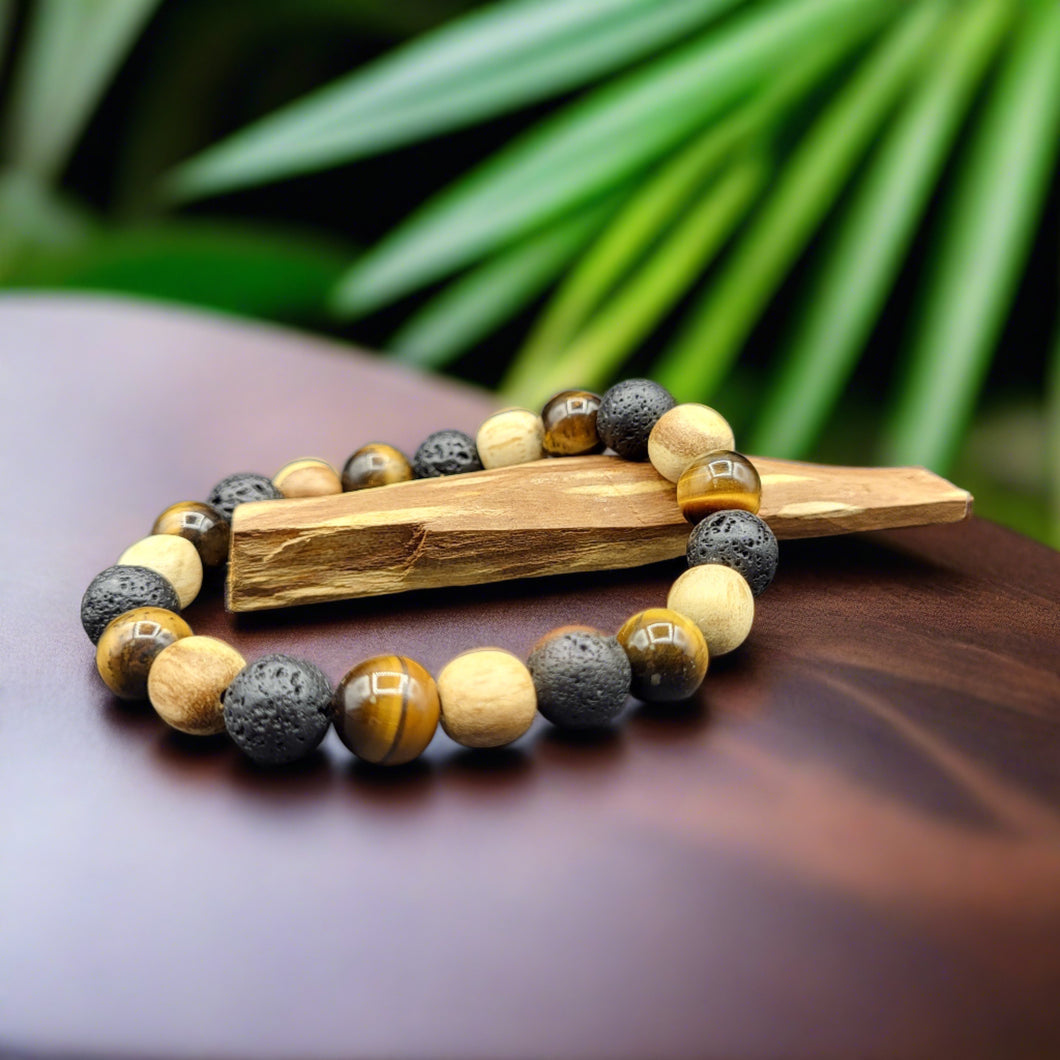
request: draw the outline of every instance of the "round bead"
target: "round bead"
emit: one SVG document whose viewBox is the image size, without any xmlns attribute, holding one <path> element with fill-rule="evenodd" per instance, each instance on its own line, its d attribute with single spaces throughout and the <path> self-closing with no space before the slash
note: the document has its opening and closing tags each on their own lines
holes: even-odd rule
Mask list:
<svg viewBox="0 0 1060 1060">
<path fill-rule="evenodd" d="M 753 513 L 759 511 L 761 492 L 761 480 L 753 464 L 741 454 L 728 450 L 721 450 L 697 458 L 684 471 L 677 484 L 677 500 L 682 513 L 689 522 L 696 524 L 709 515 L 721 510 L 740 509 Z"/>
<path fill-rule="evenodd" d="M 185 538 L 169 534 L 153 534 L 138 541 L 125 550 L 117 560 L 117 564 L 144 567 L 155 571 L 167 579 L 177 591 L 181 610 L 191 604 L 198 595 L 203 579 L 203 564 L 193 544 Z"/>
<path fill-rule="evenodd" d="M 439 477 L 482 470 L 482 466 L 473 439 L 465 433 L 454 429 L 447 429 L 432 433 L 418 448 L 413 458 L 413 469 L 417 478 Z"/>
<path fill-rule="evenodd" d="M 603 448 L 597 430 L 597 416 L 601 400 L 599 396 L 591 392 L 579 390 L 569 390 L 558 393 L 548 401 L 541 414 L 544 430 L 543 446 L 546 453 L 553 456 L 579 455 L 598 451 Z"/>
<path fill-rule="evenodd" d="M 369 443 L 356 451 L 349 457 L 344 466 L 341 479 L 343 490 L 350 491 L 376 487 L 411 480 L 414 476 L 413 468 L 404 453 L 392 446 L 382 443 Z"/>
<path fill-rule="evenodd" d="M 629 379 L 616 384 L 603 394 L 597 418 L 597 431 L 602 442 L 620 457 L 632 461 L 648 460 L 648 439 L 653 428 L 661 416 L 675 406 L 675 399 L 665 387 L 646 379 Z"/>
<path fill-rule="evenodd" d="M 334 495 L 342 492 L 342 485 L 338 472 L 325 460 L 314 458 L 304 458 L 287 463 L 274 477 L 273 484 L 285 498 L 327 496 Z"/>
<path fill-rule="evenodd" d="M 743 510 L 718 511 L 708 516 L 696 525 L 689 537 L 686 554 L 689 567 L 711 563 L 721 564 L 737 571 L 747 579 L 754 596 L 760 595 L 770 584 L 775 574 L 779 557 L 778 543 L 770 527 L 758 516 Z"/>
<path fill-rule="evenodd" d="M 699 456 L 718 450 L 732 450 L 735 444 L 733 433 L 727 421 L 714 409 L 704 405 L 690 403 L 677 405 L 662 415 L 651 430 L 648 443 L 649 459 L 660 475 L 672 482 L 677 482 L 688 465 Z"/>
<path fill-rule="evenodd" d="M 226 689 L 245 665 L 245 660 L 235 649 L 221 640 L 209 636 L 193 635 L 175 641 L 157 656 L 148 674 L 148 696 L 152 705 L 161 718 L 174 729 L 194 735 L 208 735 L 222 732 L 225 728 L 222 699 Z"/>
<path fill-rule="evenodd" d="M 617 634 L 617 639 L 629 658 L 632 673 L 631 690 L 634 696 L 646 702 L 669 702 L 687 699 L 699 688 L 707 671 L 709 655 L 705 639 L 696 625 L 688 618 L 675 611 L 662 608 L 652 608 L 634 615 L 627 620 Z"/>
<path fill-rule="evenodd" d="M 471 748 L 494 748 L 508 744 L 524 734 L 533 722 L 537 706 L 533 680 L 525 665 L 511 653 L 500 649 L 484 648 L 463 653 L 449 662 L 439 674 L 437 683 L 441 702 L 441 723 L 444 730 L 454 741 Z"/>
<path fill-rule="evenodd" d="M 476 439 L 476 446 L 483 468 L 490 469 L 522 464 L 544 458 L 543 447 L 544 429 L 541 417 L 527 409 L 511 408 L 496 413 L 488 418 L 479 429 Z"/>
<path fill-rule="evenodd" d="M 191 628 L 180 616 L 171 611 L 155 607 L 141 607 L 120 615 L 108 624 L 98 642 L 96 653 L 97 670 L 107 687 L 119 698 L 127 700 L 140 700 L 147 698 L 147 684 L 150 668 L 160 652 L 177 640 L 192 635 Z"/>
<path fill-rule="evenodd" d="M 410 658 L 394 655 L 381 655 L 366 660 L 353 667 L 340 682 L 333 698 L 333 717 L 336 730 L 345 745 L 362 760 L 381 765 L 401 765 L 413 760 L 427 748 L 437 728 L 440 712 L 438 688 L 427 670 Z"/>
<path fill-rule="evenodd" d="M 731 568 L 716 564 L 707 564 L 690 568 L 681 574 L 672 586 L 667 599 L 667 607 L 689 618 L 699 629 L 706 641 L 711 659 L 730 652 L 745 641 L 752 627 L 754 615 L 754 598 L 746 579 Z"/>
<path fill-rule="evenodd" d="M 251 472 L 239 472 L 228 476 L 215 485 L 207 498 L 208 502 L 231 521 L 233 510 L 244 502 L 277 499 L 283 496 L 267 476 Z"/>
<path fill-rule="evenodd" d="M 120 615 L 139 607 L 151 606 L 173 611 L 179 610 L 180 604 L 176 590 L 166 578 L 154 570 L 139 566 L 114 565 L 101 572 L 91 582 L 83 595 L 80 614 L 83 627 L 92 642 L 97 644 L 108 623 Z"/>
<path fill-rule="evenodd" d="M 587 627 L 561 627 L 544 636 L 532 649 L 527 665 L 533 678 L 538 700 L 538 709 L 545 718 L 557 726 L 573 729 L 595 728 L 608 724 L 622 709 L 630 690 L 631 676 L 630 662 L 615 637 Z"/>
<path fill-rule="evenodd" d="M 195 501 L 182 501 L 168 507 L 156 519 L 151 533 L 177 535 L 190 541 L 197 551 L 204 567 L 218 567 L 227 560 L 229 547 L 230 526 L 228 521 L 218 510 L 203 502 Z"/>
<path fill-rule="evenodd" d="M 236 745 L 257 764 L 269 766 L 286 765 L 305 757 L 321 743 L 331 722 L 331 685 L 325 674 L 314 664 L 282 654 L 269 654 L 244 667 L 230 683 L 222 698 L 224 725 Z"/>
</svg>

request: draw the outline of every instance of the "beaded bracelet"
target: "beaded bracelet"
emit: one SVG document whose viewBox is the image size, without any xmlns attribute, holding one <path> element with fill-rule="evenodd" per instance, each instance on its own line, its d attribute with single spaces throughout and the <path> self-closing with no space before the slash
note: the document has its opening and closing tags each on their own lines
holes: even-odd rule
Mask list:
<svg viewBox="0 0 1060 1060">
<path fill-rule="evenodd" d="M 762 483 L 751 461 L 735 451 L 732 430 L 719 412 L 700 404 L 677 404 L 667 390 L 646 379 L 619 382 L 602 396 L 578 390 L 560 392 L 538 413 L 510 408 L 488 417 L 474 437 L 453 429 L 432 433 L 410 461 L 395 447 L 373 442 L 350 455 L 340 475 L 322 459 L 301 459 L 288 464 L 273 477 L 243 472 L 221 479 L 204 502 L 178 502 L 160 513 L 150 535 L 132 546 L 90 583 L 81 602 L 81 622 L 96 647 L 96 668 L 108 688 L 121 699 L 147 699 L 165 722 L 186 734 L 209 735 L 225 731 L 250 758 L 262 765 L 290 764 L 317 748 L 331 723 L 352 753 L 370 763 L 400 766 L 424 752 L 439 725 L 456 743 L 475 748 L 503 747 L 526 732 L 538 711 L 555 726 L 586 730 L 608 725 L 632 695 L 651 704 L 692 697 L 704 679 L 710 658 L 736 650 L 751 631 L 755 598 L 771 583 L 778 559 L 777 538 L 757 514 Z M 418 662 L 400 655 L 377 655 L 352 667 L 335 689 L 317 665 L 276 653 L 248 664 L 234 648 L 217 638 L 195 635 L 178 612 L 196 599 L 206 567 L 219 567 L 227 561 L 230 523 L 235 506 L 250 501 L 322 495 L 605 450 L 623 460 L 650 461 L 662 476 L 677 484 L 676 501 L 693 527 L 686 551 L 688 566 L 671 587 L 665 606 L 633 614 L 613 636 L 588 626 L 562 626 L 548 633 L 533 646 L 526 663 L 501 648 L 476 648 L 451 659 L 435 678 Z"/>
</svg>

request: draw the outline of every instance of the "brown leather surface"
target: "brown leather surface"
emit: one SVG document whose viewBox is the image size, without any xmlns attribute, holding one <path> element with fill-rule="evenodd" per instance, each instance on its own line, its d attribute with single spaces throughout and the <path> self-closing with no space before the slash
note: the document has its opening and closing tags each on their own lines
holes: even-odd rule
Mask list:
<svg viewBox="0 0 1060 1060">
<path fill-rule="evenodd" d="M 204 496 L 218 477 L 241 468 L 272 473 L 292 457 L 317 454 L 338 461 L 372 437 L 411 449 L 432 428 L 474 428 L 491 404 L 483 395 L 292 333 L 128 302 L 19 296 L 0 300 L 4 496 L 0 721 L 0 1042 L 10 1055 L 311 1058 L 358 1056 L 1043 1056 L 1060 1054 L 1060 556 L 985 522 L 783 545 L 781 569 L 744 650 L 714 665 L 696 709 L 673 714 L 632 706 L 611 735 L 591 741 L 561 737 L 541 720 L 508 752 L 462 752 L 439 733 L 421 765 L 389 773 L 356 765 L 334 736 L 306 767 L 275 776 L 250 768 L 222 738 L 198 743 L 166 732 L 147 710 L 119 705 L 98 681 L 77 612 L 83 587 L 174 500 Z M 226 637 L 248 656 L 283 649 L 317 660 L 334 680 L 365 655 L 399 650 L 436 669 L 460 650 L 489 643 L 522 653 L 551 626 L 578 621 L 615 629 L 631 611 L 663 602 L 679 565 L 444 591 L 231 619 L 214 596 L 186 612 L 194 629 Z"/>
</svg>

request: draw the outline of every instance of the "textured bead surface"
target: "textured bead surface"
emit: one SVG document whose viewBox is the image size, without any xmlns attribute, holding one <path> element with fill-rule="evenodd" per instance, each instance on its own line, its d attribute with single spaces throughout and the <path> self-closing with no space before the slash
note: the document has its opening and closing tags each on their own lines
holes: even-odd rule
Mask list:
<svg viewBox="0 0 1060 1060">
<path fill-rule="evenodd" d="M 632 694 L 645 702 L 669 702 L 687 699 L 699 688 L 707 671 L 709 656 L 707 645 L 698 627 L 686 616 L 665 608 L 652 608 L 631 616 L 618 631 L 617 639 L 630 661 Z"/>
<path fill-rule="evenodd" d="M 222 698 L 224 725 L 236 745 L 254 761 L 261 765 L 278 766 L 298 761 L 316 748 L 324 737 L 331 722 L 331 685 L 325 674 L 314 664 L 283 654 L 270 654 L 256 660 L 242 669 L 230 683 Z"/>
<path fill-rule="evenodd" d="M 336 730 L 345 745 L 362 760 L 381 765 L 402 765 L 418 757 L 431 742 L 439 722 L 440 706 L 437 684 L 426 669 L 410 658 L 394 655 L 380 655 L 361 662 L 348 672 L 337 687 L 333 701 L 333 716 Z"/>
<path fill-rule="evenodd" d="M 119 698 L 127 700 L 140 700 L 147 698 L 147 682 L 150 668 L 159 653 L 177 640 L 192 635 L 191 628 L 180 616 L 171 611 L 155 607 L 142 607 L 122 614 L 108 624 L 98 642 L 96 653 L 97 670 L 107 687 Z"/>
<path fill-rule="evenodd" d="M 414 479 L 413 467 L 404 453 L 392 446 L 382 443 L 369 443 L 356 451 L 348 458 L 344 466 L 341 479 L 343 490 L 350 491 L 371 488 Z"/>
<path fill-rule="evenodd" d="M 482 470 L 482 466 L 473 439 L 465 433 L 454 429 L 435 431 L 418 447 L 413 460 L 413 470 L 417 478 L 439 477 Z"/>
<path fill-rule="evenodd" d="M 597 416 L 601 400 L 599 396 L 591 392 L 580 390 L 567 390 L 553 396 L 544 407 L 541 416 L 544 429 L 543 446 L 546 453 L 553 456 L 581 455 L 601 450 L 603 446 L 597 431 Z"/>
<path fill-rule="evenodd" d="M 201 588 L 203 577 L 203 564 L 193 544 L 183 537 L 169 534 L 153 534 L 138 541 L 125 550 L 118 559 L 117 564 L 144 567 L 155 571 L 167 579 L 177 592 L 181 609 L 190 605 L 196 598 Z"/>
<path fill-rule="evenodd" d="M 621 711 L 629 693 L 631 680 L 630 662 L 615 637 L 587 627 L 561 627 L 544 636 L 532 649 L 527 663 L 537 694 L 539 711 L 550 722 L 563 728 L 586 729 L 606 725 Z"/>
<path fill-rule="evenodd" d="M 648 459 L 648 439 L 655 424 L 662 415 L 675 406 L 675 400 L 668 390 L 655 382 L 645 379 L 629 379 L 616 384 L 603 394 L 597 418 L 597 429 L 601 442 L 624 460 L 641 461 Z"/>
<path fill-rule="evenodd" d="M 677 500 L 682 513 L 689 522 L 695 524 L 714 512 L 730 509 L 741 509 L 755 514 L 760 508 L 761 480 L 753 464 L 741 454 L 731 451 L 723 450 L 697 458 L 683 472 L 677 484 Z"/>
<path fill-rule="evenodd" d="M 477 434 L 476 446 L 483 467 L 489 469 L 524 464 L 544 457 L 543 441 L 544 431 L 541 417 L 527 409 L 511 408 L 497 412 L 484 421 Z"/>
<path fill-rule="evenodd" d="M 285 498 L 328 496 L 343 492 L 339 474 L 328 462 L 317 458 L 303 458 L 289 463 L 279 470 L 273 479 L 273 484 Z"/>
<path fill-rule="evenodd" d="M 204 567 L 214 567 L 222 565 L 227 560 L 229 547 L 230 525 L 224 515 L 210 505 L 199 501 L 182 501 L 168 507 L 156 518 L 151 534 L 166 534 L 177 535 L 190 541 L 197 551 Z"/>
<path fill-rule="evenodd" d="M 677 482 L 688 465 L 698 457 L 717 450 L 732 450 L 735 444 L 733 433 L 727 421 L 714 409 L 704 405 L 690 403 L 678 405 L 663 414 L 652 429 L 648 444 L 649 459 L 660 475 L 672 482 Z"/>
<path fill-rule="evenodd" d="M 510 653 L 501 649 L 485 648 L 466 652 L 450 661 L 439 674 L 437 683 L 441 702 L 441 723 L 444 730 L 454 741 L 471 748 L 491 748 L 503 746 L 515 740 L 528 730 L 536 714 L 536 699 L 533 680 L 523 662 Z"/>
<path fill-rule="evenodd" d="M 689 567 L 710 563 L 722 564 L 740 572 L 748 582 L 754 596 L 760 595 L 770 584 L 775 574 L 779 557 L 779 547 L 775 536 L 769 526 L 758 516 L 743 510 L 718 511 L 708 516 L 696 525 L 689 537 L 686 554 Z"/>
<path fill-rule="evenodd" d="M 152 705 L 161 718 L 174 729 L 194 735 L 209 735 L 224 732 L 225 726 L 221 696 L 245 665 L 245 660 L 234 648 L 222 641 L 208 636 L 193 635 L 176 641 L 161 652 L 154 661 L 148 677 L 148 696 Z"/>
<path fill-rule="evenodd" d="M 224 478 L 215 485 L 207 498 L 208 502 L 230 521 L 235 507 L 246 502 L 277 499 L 283 496 L 268 477 L 254 472 L 238 472 Z"/>
<path fill-rule="evenodd" d="M 754 598 L 749 585 L 742 575 L 728 567 L 717 564 L 707 564 L 690 568 L 681 574 L 672 586 L 667 599 L 667 607 L 691 619 L 703 634 L 711 659 L 730 652 L 744 642 L 752 627 L 754 615 Z"/>
<path fill-rule="evenodd" d="M 93 579 L 83 595 L 80 612 L 82 624 L 91 641 L 97 643 L 108 624 L 119 615 L 139 607 L 152 606 L 177 612 L 181 605 L 176 590 L 168 580 L 153 570 L 141 566 L 114 565 L 104 570 Z"/>
</svg>

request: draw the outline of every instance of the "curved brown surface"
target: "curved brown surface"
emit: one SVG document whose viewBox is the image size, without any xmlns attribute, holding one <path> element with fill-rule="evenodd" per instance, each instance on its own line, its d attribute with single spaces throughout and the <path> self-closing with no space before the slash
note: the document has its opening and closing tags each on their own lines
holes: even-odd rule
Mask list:
<svg viewBox="0 0 1060 1060">
<path fill-rule="evenodd" d="M 0 300 L 4 493 L 0 710 L 0 1041 L 11 1055 L 311 1058 L 358 1056 L 1039 1056 L 1060 1054 L 1060 680 L 1058 664 L 1060 557 L 987 522 L 782 545 L 781 569 L 745 648 L 714 666 L 696 709 L 674 713 L 631 707 L 608 739 L 564 739 L 541 721 L 509 752 L 463 753 L 439 733 L 421 765 L 390 773 L 355 765 L 333 735 L 305 768 L 275 776 L 248 767 L 222 739 L 196 743 L 167 732 L 148 712 L 119 704 L 99 682 L 77 612 L 82 588 L 174 500 L 204 496 L 216 478 L 239 468 L 272 472 L 301 454 L 339 460 L 373 437 L 411 449 L 430 428 L 473 428 L 491 406 L 487 397 L 292 333 L 132 303 L 25 296 Z M 458 651 L 488 642 L 521 653 L 551 626 L 578 621 L 615 629 L 630 612 L 661 603 L 680 563 L 619 574 L 584 575 L 232 618 L 212 599 L 187 610 L 194 630 L 226 637 L 248 657 L 279 648 L 312 657 L 335 679 L 361 657 L 398 650 L 436 670 Z"/>
</svg>

